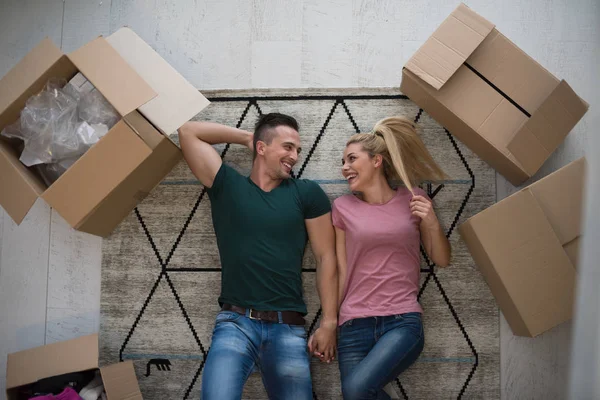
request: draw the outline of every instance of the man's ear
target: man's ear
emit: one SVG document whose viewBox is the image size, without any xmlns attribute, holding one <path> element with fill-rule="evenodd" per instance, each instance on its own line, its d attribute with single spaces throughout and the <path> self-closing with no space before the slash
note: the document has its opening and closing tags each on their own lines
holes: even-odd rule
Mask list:
<svg viewBox="0 0 600 400">
<path fill-rule="evenodd" d="M 256 142 L 256 150 L 257 154 L 262 155 L 264 155 L 266 148 L 266 143 L 260 140 Z"/>
</svg>

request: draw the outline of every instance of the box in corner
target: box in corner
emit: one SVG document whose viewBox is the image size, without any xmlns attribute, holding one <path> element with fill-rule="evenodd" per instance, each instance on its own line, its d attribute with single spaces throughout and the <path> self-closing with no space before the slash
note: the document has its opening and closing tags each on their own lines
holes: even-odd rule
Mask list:
<svg viewBox="0 0 600 400">
<path fill-rule="evenodd" d="M 18 400 L 23 393 L 27 393 L 29 387 L 41 379 L 54 377 L 71 373 L 99 370 L 108 400 L 143 400 L 133 366 L 131 361 L 122 362 L 99 368 L 98 361 L 98 335 L 94 334 L 66 341 L 55 343 L 10 354 L 7 357 L 6 382 L 6 395 L 8 400 Z"/>
<path fill-rule="evenodd" d="M 559 80 L 520 49 L 495 28 L 493 24 L 480 16 L 462 3 L 437 29 L 403 67 L 401 91 L 406 95 L 514 185 L 519 185 L 535 174 L 587 111 L 589 105 L 579 97 L 564 80 Z"/>
<path fill-rule="evenodd" d="M 48 187 L 32 167 L 27 168 L 19 160 L 18 148 L 7 138 L 0 138 L 0 204 L 16 223 L 20 224 L 39 196 L 51 206 L 75 229 L 101 236 L 108 236 L 113 230 L 150 191 L 161 181 L 182 158 L 181 150 L 167 137 L 208 105 L 207 99 L 129 28 L 123 28 L 106 38 L 99 37 L 66 56 L 48 39 L 41 42 L 0 80 L 0 130 L 17 121 L 28 99 L 42 90 L 50 78 L 69 80 L 80 73 L 100 92 L 117 111 L 121 119 L 56 181 Z"/>
<path fill-rule="evenodd" d="M 578 250 L 581 237 L 585 176 L 585 158 L 581 158 L 545 177 L 470 218 L 459 227 L 459 232 L 515 335 L 534 337 L 572 318 Z"/>
</svg>

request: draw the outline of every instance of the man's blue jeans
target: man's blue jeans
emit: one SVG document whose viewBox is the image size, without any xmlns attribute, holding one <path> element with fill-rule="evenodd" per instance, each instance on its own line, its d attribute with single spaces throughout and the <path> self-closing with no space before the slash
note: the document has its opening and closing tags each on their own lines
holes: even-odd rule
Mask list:
<svg viewBox="0 0 600 400">
<path fill-rule="evenodd" d="M 383 391 L 383 387 L 394 379 L 416 361 L 424 346 L 424 338 L 421 314 L 416 312 L 382 317 L 357 318 L 346 322 L 339 328 L 338 337 L 338 357 L 342 386 L 343 398 L 347 400 L 362 399 L 381 399 L 390 400 L 389 396 Z"/>
<path fill-rule="evenodd" d="M 244 384 L 255 367 L 260 371 L 264 386 L 270 399 L 286 399 L 312 400 L 312 389 L 309 354 L 307 348 L 307 334 L 304 327 L 256 320 L 232 311 L 221 311 L 217 316 L 211 344 L 202 379 L 201 398 L 205 400 L 233 400 L 241 399 Z"/>
</svg>

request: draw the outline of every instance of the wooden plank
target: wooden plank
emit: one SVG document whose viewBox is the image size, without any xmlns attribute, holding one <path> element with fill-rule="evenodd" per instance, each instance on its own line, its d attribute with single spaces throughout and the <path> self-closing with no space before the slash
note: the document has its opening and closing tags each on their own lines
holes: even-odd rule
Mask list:
<svg viewBox="0 0 600 400">
<path fill-rule="evenodd" d="M 112 0 L 110 30 L 112 32 L 125 25 L 130 27 L 174 67 L 179 72 L 195 86 L 200 89 L 231 88 L 246 88 L 251 86 L 251 38 L 250 19 L 252 2 L 245 0 L 200 1 L 186 0 L 158 0 L 151 5 L 123 0 Z"/>
<path fill-rule="evenodd" d="M 0 344 L 0 396 L 4 396 L 3 395 L 6 385 L 6 353 L 8 353 L 8 349 L 3 349 Z M 2 257 L 2 253 L 4 233 L 4 221 L 6 217 L 6 214 L 2 207 L 0 207 L 0 287 L 2 287 L 3 276 Z M 0 311 L 0 326 L 2 326 L 6 323 L 5 319 L 8 318 Z"/>
<path fill-rule="evenodd" d="M 566 399 L 566 391 L 568 386 L 569 364 L 571 345 L 571 321 L 562 324 L 534 338 L 521 337 L 513 335 L 510 327 L 501 312 L 500 327 L 501 367 L 501 400 L 522 399 Z M 536 176 L 519 188 L 513 186 L 498 173 L 496 177 L 497 187 L 497 200 L 501 200 L 538 179 Z M 544 170 L 550 169 L 550 172 L 566 164 L 554 159 L 545 165 Z M 577 153 L 572 148 L 570 153 Z"/>
<path fill-rule="evenodd" d="M 48 291 L 46 343 L 67 340 L 80 336 L 99 332 L 102 238 L 72 229 L 68 224 L 56 211 L 52 210 L 48 273 Z"/>
<path fill-rule="evenodd" d="M 352 29 L 352 23 L 353 9 L 352 2 L 344 0 L 336 0 L 324 2 L 319 0 L 305 0 L 303 16 L 302 59 L 302 87 L 353 87 L 358 85 L 353 73 L 354 51 Z"/>
<path fill-rule="evenodd" d="M 369 0 L 354 0 L 352 11 L 352 40 L 353 44 L 352 59 L 354 85 L 360 86 L 399 86 L 401 79 L 402 67 L 432 33 L 436 26 L 440 24 L 454 9 L 457 5 L 450 2 L 446 2 L 435 7 L 424 7 L 420 2 L 401 2 L 393 0 L 382 0 L 374 2 Z"/>
<path fill-rule="evenodd" d="M 59 47 L 61 43 L 63 8 L 62 0 L 37 1 L 33 0 L 6 0 L 2 2 L 0 17 L 0 26 L 2 26 L 2 33 L 0 37 L 0 49 L 2 49 L 2 57 L 0 57 L 0 77 L 4 75 L 34 47 L 47 36 Z"/>
<path fill-rule="evenodd" d="M 571 341 L 571 322 L 566 322 L 535 338 L 529 338 L 514 336 L 508 324 L 502 314 L 500 322 L 501 350 L 501 398 L 506 400 L 515 399 L 566 399 L 566 393 L 569 371 L 569 360 Z"/>
<path fill-rule="evenodd" d="M 99 332 L 100 296 L 101 238 L 74 230 L 52 209 L 49 245 L 47 324 L 45 339 L 47 343 L 71 339 L 79 336 Z M 75 50 L 96 37 L 110 34 L 110 20 L 111 0 L 89 1 L 66 0 L 64 4 L 64 21 L 62 49 L 66 54 Z"/>
<path fill-rule="evenodd" d="M 0 258 L 0 393 L 4 393 L 5 389 L 6 365 L 6 355 L 10 353 L 45 344 L 47 288 L 50 211 L 49 207 L 40 199 L 35 204 L 19 227 L 4 212 Z"/>
<path fill-rule="evenodd" d="M 301 34 L 301 85 L 326 87 L 357 86 L 398 86 L 397 71 L 439 24 L 456 4 L 431 2 L 425 7 L 390 0 L 375 2 L 361 0 L 324 2 L 309 0 L 302 1 L 302 16 L 297 16 L 300 2 L 293 4 L 278 0 L 233 0 L 205 2 L 160 0 L 154 5 L 123 0 L 81 2 L 66 0 L 63 49 L 70 52 L 91 37 L 106 33 L 106 19 L 109 14 L 109 33 L 124 25 L 130 25 L 178 70 L 200 88 L 238 88 L 255 86 L 252 74 L 254 42 L 293 41 Z M 476 1 L 468 5 L 498 25 L 499 29 L 552 72 L 567 80 L 582 97 L 590 102 L 592 111 L 598 103 L 591 94 L 598 86 L 589 83 L 596 78 L 597 68 L 589 54 L 599 48 L 597 4 L 595 0 L 583 0 L 574 8 L 565 0 L 538 1 L 522 4 L 513 0 L 508 3 Z M 505 322 L 501 319 L 502 366 L 502 398 L 541 398 L 552 391 L 559 394 L 568 372 L 564 350 L 572 343 L 567 336 L 568 323 L 536 339 L 514 338 Z M 3 2 L 0 23 L 3 28 L 0 38 L 0 76 L 45 36 L 50 36 L 57 45 L 61 44 L 63 1 L 8 0 Z M 84 298 L 84 309 L 70 308 L 74 300 L 58 298 L 56 307 L 48 308 L 48 340 L 65 337 L 75 329 L 90 330 L 95 326 L 92 300 Z M 32 293 L 23 281 L 5 285 L 7 245 L 10 257 L 14 256 L 15 231 L 8 227 L 12 222 L 5 216 L 0 248 L 0 288 L 11 288 L 0 292 L 0 297 L 21 298 L 24 312 L 39 305 L 38 295 L 25 301 Z M 595 126 L 587 116 L 537 176 L 542 176 L 582 154 L 587 146 L 586 134 Z M 56 233 L 56 269 L 62 257 L 71 258 L 71 267 L 60 273 L 72 282 L 79 280 L 76 250 L 62 243 L 71 242 L 70 233 Z M 44 224 L 21 235 L 32 243 L 43 243 Z M 5 347 L 3 339 L 0 343 L 0 394 L 4 377 Z M 26 252 L 15 259 L 18 265 L 30 263 L 27 271 L 31 272 L 31 255 Z M 14 314 L 0 305 L 0 329 L 5 329 L 5 319 Z M 506 182 L 498 178 L 499 199 L 508 194 L 510 189 L 501 189 Z M 273 87 L 278 82 L 256 77 L 255 82 Z M 285 15 L 293 15 L 287 22 L 282 19 Z M 27 242 L 22 238 L 22 251 Z"/>
<path fill-rule="evenodd" d="M 300 87 L 301 81 L 301 65 L 302 43 L 299 41 L 272 41 L 262 42 L 256 41 L 252 43 L 252 64 L 251 85 L 255 88 L 270 88 L 274 87 L 283 88 L 295 88 Z"/>
<path fill-rule="evenodd" d="M 6 354 L 45 344 L 45 333 L 50 209 L 43 201 L 38 200 L 20 226 L 16 226 L 4 210 L 0 211 L 2 222 L 0 229 L 0 391 L 0 399 L 5 391 Z M 47 36 L 57 45 L 61 44 L 63 5 L 61 0 L 36 1 L 32 0 L 9 0 L 3 2 L 0 14 L 0 25 L 2 29 L 0 36 L 0 76 L 3 76 L 34 47 Z"/>
<path fill-rule="evenodd" d="M 587 153 L 589 137 L 594 128 L 590 118 L 594 112 L 596 86 L 590 84 L 597 76 L 597 66 L 592 61 L 592 51 L 600 46 L 600 37 L 589 32 L 597 32 L 600 25 L 596 2 L 585 0 L 575 8 L 563 1 L 556 0 L 549 3 L 532 2 L 514 7 L 502 7 L 502 16 L 499 20 L 491 6 L 480 14 L 496 23 L 500 31 L 557 77 L 565 79 L 579 95 L 591 104 L 590 110 L 551 157 L 528 183 L 533 182 Z M 501 317 L 501 377 L 502 399 L 566 399 L 570 369 L 571 347 L 573 343 L 571 333 L 572 321 L 563 324 L 533 339 L 514 336 L 505 320 Z M 515 188 L 503 178 L 497 175 L 497 200 L 501 199 L 514 192 Z"/>
<path fill-rule="evenodd" d="M 597 263 L 600 258 L 600 248 L 597 243 L 600 235 L 600 186 L 596 183 L 600 182 L 600 157 L 588 157 L 587 193 L 584 228 L 585 233 L 581 246 L 580 263 L 578 267 L 579 278 L 577 290 L 576 313 L 573 324 L 573 332 L 570 362 L 571 366 L 569 388 L 567 399 L 596 399 L 600 398 L 600 330 L 600 295 L 598 288 L 600 281 L 600 270 Z M 600 154 L 600 136 L 592 135 L 589 139 L 588 153 L 592 155 Z M 595 107 L 592 111 L 591 119 L 596 127 L 600 121 L 600 111 Z M 600 95 L 597 91 L 590 100 L 590 104 L 600 104 Z M 596 77 L 595 82 L 590 85 L 595 88 L 600 87 L 600 78 Z M 600 46 L 596 46 L 596 60 L 600 62 Z M 600 24 L 600 15 L 598 15 L 598 24 Z"/>
<path fill-rule="evenodd" d="M 252 38 L 253 42 L 276 41 L 302 41 L 302 28 L 303 0 L 252 0 L 251 23 Z"/>
<path fill-rule="evenodd" d="M 62 48 L 63 52 L 69 53 L 77 49 L 88 42 L 101 35 L 105 36 L 109 34 L 110 20 L 111 0 L 91 1 L 69 0 L 65 0 L 64 5 L 65 10 L 64 17 Z"/>
</svg>

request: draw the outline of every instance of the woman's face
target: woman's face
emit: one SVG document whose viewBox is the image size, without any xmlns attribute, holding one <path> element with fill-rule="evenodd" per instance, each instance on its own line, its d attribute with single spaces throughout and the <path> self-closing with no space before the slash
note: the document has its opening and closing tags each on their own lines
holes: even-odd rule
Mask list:
<svg viewBox="0 0 600 400">
<path fill-rule="evenodd" d="M 363 192 L 377 173 L 382 161 L 381 156 L 371 157 L 368 152 L 364 151 L 360 143 L 353 143 L 347 146 L 346 145 L 342 161 L 342 174 L 348 182 L 351 191 L 356 192 Z"/>
</svg>

